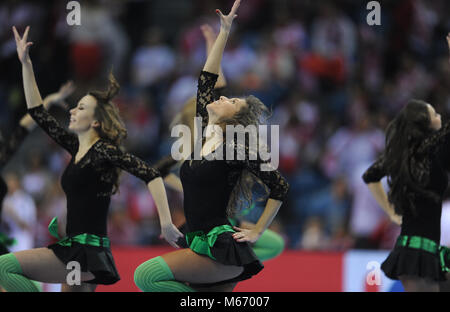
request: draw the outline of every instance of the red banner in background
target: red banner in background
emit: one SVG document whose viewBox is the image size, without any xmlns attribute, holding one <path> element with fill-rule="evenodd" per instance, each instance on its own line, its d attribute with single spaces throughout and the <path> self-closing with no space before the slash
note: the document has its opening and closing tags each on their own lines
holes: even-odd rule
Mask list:
<svg viewBox="0 0 450 312">
<path fill-rule="evenodd" d="M 240 292 L 291 292 L 314 291 L 332 291 L 338 292 L 342 291 L 343 279 L 343 253 L 313 252 L 293 251 L 289 250 L 284 252 L 278 257 L 264 263 L 265 268 L 256 276 L 248 280 L 239 283 L 236 287 L 234 291 Z M 115 284 L 109 286 L 99 285 L 97 292 L 130 292 L 141 291 L 135 286 L 133 277 L 135 268 L 142 263 L 151 258 L 159 256 L 168 252 L 174 251 L 174 249 L 169 247 L 148 248 L 130 247 L 115 247 L 112 251 L 121 280 Z"/>
</svg>

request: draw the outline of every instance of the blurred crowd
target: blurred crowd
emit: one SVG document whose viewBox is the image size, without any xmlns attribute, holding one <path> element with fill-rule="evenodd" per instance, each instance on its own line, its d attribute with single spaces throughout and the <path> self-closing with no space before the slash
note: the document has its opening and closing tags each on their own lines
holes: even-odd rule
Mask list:
<svg viewBox="0 0 450 312">
<path fill-rule="evenodd" d="M 334 1 L 266 0 L 244 0 L 241 6 L 226 48 L 222 65 L 228 84 L 228 93 L 239 95 L 254 94 L 274 111 L 269 124 L 280 126 L 280 170 L 290 183 L 290 192 L 271 228 L 285 237 L 287 248 L 336 251 L 354 248 L 379 249 L 392 247 L 399 230 L 387 217 L 371 196 L 360 176 L 384 149 L 384 128 L 410 97 L 430 102 L 445 119 L 450 111 L 450 65 L 445 36 L 450 30 L 450 2 L 446 0 L 381 0 L 381 26 L 367 25 L 367 1 L 339 0 Z M 56 91 L 66 81 L 73 80 L 77 90 L 67 101 L 71 107 L 89 90 L 106 88 L 107 73 L 112 69 L 121 85 L 121 92 L 116 101 L 128 130 L 125 148 L 151 164 L 170 153 L 172 142 L 169 125 L 186 100 L 196 93 L 197 79 L 205 60 L 205 42 L 199 27 L 206 22 L 218 31 L 218 19 L 214 12 L 217 7 L 227 12 L 233 0 L 81 1 L 81 26 L 68 26 L 66 1 L 9 1 L 0 3 L 0 127 L 7 135 L 26 111 L 20 69 L 11 28 L 14 24 L 22 33 L 27 24 L 31 26 L 29 40 L 35 42 L 30 51 L 39 88 L 43 96 Z M 32 233 L 34 246 L 43 246 L 51 241 L 46 228 L 51 217 L 64 214 L 65 198 L 60 185 L 60 178 L 70 156 L 39 129 L 35 129 L 2 173 L 11 189 L 4 203 L 17 208 L 18 215 L 23 214 L 22 229 Z M 165 244 L 159 238 L 160 230 L 156 208 L 144 183 L 127 173 L 122 173 L 119 193 L 112 197 L 109 219 L 109 236 L 114 245 L 148 245 Z M 168 188 L 167 193 L 175 225 L 183 224 L 182 194 Z M 68 124 L 68 112 L 56 106 L 50 111 L 64 124 Z M 6 218 L 3 227 L 14 228 L 14 221 Z"/>
</svg>

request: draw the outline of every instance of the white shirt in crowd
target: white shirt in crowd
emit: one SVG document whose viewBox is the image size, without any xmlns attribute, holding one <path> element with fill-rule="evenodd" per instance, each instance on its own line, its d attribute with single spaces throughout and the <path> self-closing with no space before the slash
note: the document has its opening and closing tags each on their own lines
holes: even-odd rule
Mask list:
<svg viewBox="0 0 450 312">
<path fill-rule="evenodd" d="M 375 200 L 368 187 L 363 181 L 362 176 L 365 171 L 371 164 L 367 163 L 354 170 L 352 178 L 349 184 L 353 192 L 353 197 L 350 221 L 350 229 L 353 234 L 359 236 L 369 236 L 377 229 L 380 224 L 386 217 L 385 213 Z M 386 177 L 381 181 L 387 193 L 388 190 L 386 181 Z"/>
<path fill-rule="evenodd" d="M 37 213 L 34 201 L 30 195 L 21 190 L 17 190 L 12 194 L 8 194 L 5 198 L 3 204 L 2 219 L 10 230 L 7 234 L 10 237 L 16 239 L 17 243 L 9 247 L 11 252 L 15 252 L 34 248 L 34 231 L 37 221 Z M 26 227 L 20 226 L 16 220 L 11 215 L 11 213 L 18 217 L 20 220 Z"/>
<path fill-rule="evenodd" d="M 443 202 L 442 208 L 441 225 L 441 233 L 440 244 L 445 246 L 450 247 L 450 200 L 448 200 Z"/>
</svg>

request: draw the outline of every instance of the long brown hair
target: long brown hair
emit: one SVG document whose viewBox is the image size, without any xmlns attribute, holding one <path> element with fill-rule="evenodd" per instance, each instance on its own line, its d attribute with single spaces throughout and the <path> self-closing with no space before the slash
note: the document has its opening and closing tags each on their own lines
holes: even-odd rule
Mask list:
<svg viewBox="0 0 450 312">
<path fill-rule="evenodd" d="M 256 176 L 247 170 L 243 170 L 235 186 L 232 191 L 227 208 L 227 215 L 232 218 L 240 209 L 251 206 L 254 200 L 253 193 L 253 188 L 258 185 L 264 190 L 264 194 L 256 199 L 256 201 L 261 201 L 266 199 L 269 191 L 266 185 Z M 223 130 L 224 135 L 226 130 L 226 125 L 241 125 L 245 128 L 249 125 L 253 125 L 257 126 L 263 123 L 269 118 L 271 113 L 267 107 L 255 96 L 251 95 L 244 98 L 246 105 L 241 108 L 233 117 L 219 120 L 218 123 Z M 193 150 L 194 142 L 194 119 L 196 115 L 196 98 L 193 97 L 186 101 L 180 113 L 176 115 L 171 124 L 172 127 L 178 124 L 183 124 L 189 127 L 191 131 L 191 150 Z"/>
<path fill-rule="evenodd" d="M 419 155 L 416 151 L 421 142 L 432 133 L 431 124 L 427 103 L 423 101 L 414 99 L 409 102 L 388 126 L 386 132 L 386 138 L 385 161 L 387 167 L 388 179 L 390 190 L 388 195 L 389 201 L 393 204 L 397 214 L 402 215 L 406 210 L 410 210 L 415 216 L 417 213 L 416 200 L 418 194 L 429 198 L 435 201 L 439 201 L 439 196 L 433 192 L 426 190 L 430 180 L 430 167 L 429 158 L 425 155 Z"/>
<path fill-rule="evenodd" d="M 101 125 L 96 129 L 100 137 L 116 145 L 120 145 L 122 141 L 127 135 L 127 131 L 123 121 L 122 120 L 118 108 L 112 101 L 119 92 L 120 86 L 111 72 L 109 75 L 109 83 L 107 91 L 91 91 L 87 93 L 92 96 L 98 101 L 95 110 L 94 115 L 96 119 Z"/>
<path fill-rule="evenodd" d="M 99 122 L 99 126 L 95 129 L 100 137 L 100 138 L 113 144 L 120 148 L 123 140 L 127 135 L 127 131 L 118 109 L 116 105 L 112 101 L 119 92 L 120 86 L 113 75 L 111 70 L 109 77 L 109 84 L 106 91 L 101 91 L 95 90 L 87 93 L 92 96 L 98 101 L 94 111 L 94 117 Z M 114 185 L 113 194 L 117 192 L 118 188 L 118 183 L 121 170 L 117 168 L 113 184 Z"/>
<path fill-rule="evenodd" d="M 255 199 L 257 201 L 261 201 L 266 200 L 269 193 L 268 187 L 254 174 L 247 170 L 243 170 L 235 186 L 232 191 L 227 209 L 227 215 L 231 217 L 235 216 L 238 211 L 244 208 L 252 206 L 254 199 L 253 195 L 255 195 L 254 188 L 256 186 L 263 190 L 263 194 Z M 218 123 L 224 130 L 226 134 L 226 125 L 242 125 L 244 128 L 250 125 L 255 125 L 257 130 L 258 126 L 266 122 L 269 117 L 270 119 L 271 112 L 260 99 L 252 95 L 250 95 L 244 98 L 246 105 L 242 107 L 239 111 L 230 118 L 224 118 L 219 120 Z M 248 140 L 258 142 L 258 129 L 255 134 L 251 132 L 249 134 Z M 253 134 L 257 138 L 250 138 Z"/>
</svg>

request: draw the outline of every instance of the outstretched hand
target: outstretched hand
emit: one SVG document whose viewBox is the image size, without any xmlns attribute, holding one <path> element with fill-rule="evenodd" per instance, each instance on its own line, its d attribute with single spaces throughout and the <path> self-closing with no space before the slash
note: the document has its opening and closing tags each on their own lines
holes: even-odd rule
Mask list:
<svg viewBox="0 0 450 312">
<path fill-rule="evenodd" d="M 69 96 L 75 91 L 75 86 L 73 82 L 74 81 L 69 81 L 67 82 L 61 86 L 58 92 L 59 100 L 64 100 Z"/>
<path fill-rule="evenodd" d="M 24 63 L 30 61 L 29 52 L 29 47 L 34 44 L 33 43 L 27 41 L 30 27 L 28 25 L 26 28 L 22 38 L 20 36 L 15 26 L 12 27 L 16 43 L 16 45 L 18 57 L 21 63 Z"/>
<path fill-rule="evenodd" d="M 67 109 L 68 107 L 67 103 L 63 101 L 68 97 L 74 92 L 75 88 L 73 81 L 68 81 L 60 87 L 59 91 L 55 93 L 48 95 L 44 100 L 44 105 L 47 109 L 53 104 L 57 104 L 61 106 L 62 108 Z"/>
<path fill-rule="evenodd" d="M 229 14 L 227 15 L 223 15 L 221 11 L 218 9 L 216 9 L 216 13 L 219 15 L 221 23 L 221 29 L 222 29 L 228 32 L 230 31 L 233 20 L 237 17 L 236 12 L 240 5 L 241 0 L 236 0 L 233 5 Z"/>
</svg>

